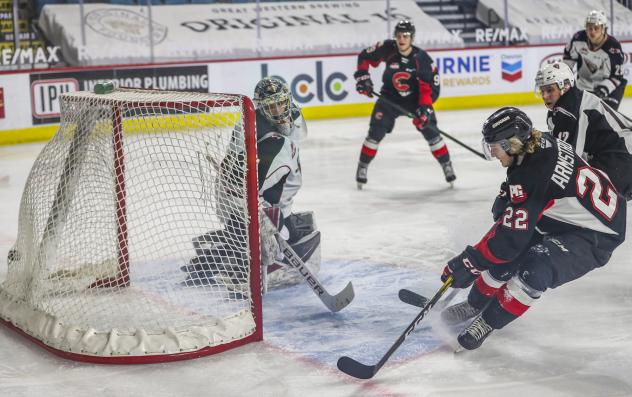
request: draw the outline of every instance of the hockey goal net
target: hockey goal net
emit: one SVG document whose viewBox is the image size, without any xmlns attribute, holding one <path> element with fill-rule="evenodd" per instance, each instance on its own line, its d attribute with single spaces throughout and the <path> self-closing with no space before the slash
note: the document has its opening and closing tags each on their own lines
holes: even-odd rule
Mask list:
<svg viewBox="0 0 632 397">
<path fill-rule="evenodd" d="M 61 96 L 61 127 L 38 156 L 29 175 L 21 201 L 17 242 L 8 254 L 6 275 L 0 274 L 0 320 L 51 351 L 71 359 L 104 363 L 141 363 L 179 360 L 215 353 L 262 338 L 261 286 L 254 108 L 249 98 L 238 95 L 152 91 L 120 88 L 109 93 L 74 92 Z M 210 234 L 220 235 L 231 249 L 214 251 L 223 282 L 214 281 L 212 271 L 202 283 L 192 274 L 183 271 L 195 255 L 195 240 Z M 241 153 L 237 171 L 222 174 L 221 165 L 229 152 Z M 220 198 L 219 182 L 234 189 L 229 200 Z M 237 291 L 231 280 L 242 282 Z"/>
</svg>

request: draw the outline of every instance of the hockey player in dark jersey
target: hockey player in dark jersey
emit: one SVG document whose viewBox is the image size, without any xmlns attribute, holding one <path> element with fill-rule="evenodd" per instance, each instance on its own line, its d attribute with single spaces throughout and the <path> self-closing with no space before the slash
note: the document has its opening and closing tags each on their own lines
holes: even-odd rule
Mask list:
<svg viewBox="0 0 632 397">
<path fill-rule="evenodd" d="M 563 61 L 572 69 L 576 64 L 577 68 L 577 87 L 582 90 L 586 90 L 592 92 L 603 100 L 616 110 L 619 106 L 622 99 L 627 82 L 623 77 L 623 71 L 624 54 L 620 43 L 612 36 L 607 34 L 607 18 L 602 11 L 593 10 L 588 14 L 585 24 L 585 30 L 578 31 L 564 49 Z"/>
<path fill-rule="evenodd" d="M 632 197 L 632 120 L 612 109 L 590 92 L 580 90 L 575 87 L 573 74 L 569 67 L 563 63 L 556 63 L 543 66 L 536 75 L 536 87 L 540 92 L 548 109 L 547 120 L 548 127 L 554 136 L 571 144 L 579 155 L 587 159 L 589 164 L 606 172 L 617 189 L 629 201 Z"/>
<path fill-rule="evenodd" d="M 439 98 L 440 86 L 440 79 L 433 60 L 424 50 L 412 45 L 416 29 L 411 21 L 404 20 L 397 23 L 394 32 L 394 40 L 386 40 L 362 51 L 358 57 L 357 71 L 353 74 L 357 82 L 356 87 L 358 93 L 372 97 L 373 85 L 369 72 L 369 66 L 376 67 L 382 62 L 386 64 L 382 79 L 381 95 L 386 99 L 397 104 L 416 115 L 412 122 L 423 135 L 430 146 L 431 151 L 442 167 L 446 181 L 452 183 L 456 178 L 450 159 L 448 149 L 437 128 L 437 121 L 432 104 Z M 385 135 L 393 130 L 395 119 L 403 114 L 380 98 L 376 103 L 372 112 L 368 134 L 362 146 L 356 176 L 359 189 L 367 182 L 367 172 L 369 164 L 377 154 L 378 147 Z"/>
<path fill-rule="evenodd" d="M 299 142 L 307 136 L 307 128 L 300 109 L 292 100 L 291 94 L 286 84 L 278 79 L 267 77 L 257 83 L 253 99 L 256 105 L 257 163 L 259 195 L 259 202 L 263 212 L 271 221 L 276 230 L 269 230 L 266 222 L 261 222 L 260 234 L 262 263 L 266 271 L 266 286 L 288 285 L 302 280 L 301 276 L 285 264 L 274 235 L 278 230 L 282 236 L 302 258 L 313 273 L 317 273 L 320 266 L 320 232 L 316 230 L 312 212 L 292 213 L 293 201 L 302 184 L 302 175 L 299 157 Z M 239 269 L 244 260 L 237 252 L 246 252 L 239 247 L 246 244 L 244 233 L 245 227 L 240 220 L 244 217 L 234 213 L 243 200 L 241 183 L 245 159 L 244 149 L 237 144 L 242 139 L 235 139 L 236 134 L 243 134 L 240 123 L 235 129 L 229 150 L 219 167 L 219 177 L 215 187 L 216 207 L 225 229 L 208 232 L 192 240 L 197 255 L 183 270 L 190 272 L 189 284 L 201 284 L 218 281 L 234 290 L 247 290 L 248 286 L 243 275 L 232 273 L 230 264 L 222 263 L 219 267 L 217 262 L 224 262 L 226 257 L 232 258 Z"/>
<path fill-rule="evenodd" d="M 475 318 L 458 336 L 458 343 L 462 348 L 470 350 L 478 348 L 493 331 L 502 328 L 525 313 L 548 288 L 555 288 L 574 280 L 607 263 L 614 249 L 624 241 L 626 229 L 626 203 L 603 172 L 590 166 L 575 153 L 572 145 L 534 129 L 528 116 L 517 108 L 500 108 L 488 118 L 483 126 L 483 146 L 488 159 L 498 159 L 507 170 L 508 202 L 502 213 L 486 235 L 475 246 L 469 246 L 459 255 L 449 261 L 441 277 L 443 282 L 452 274 L 454 288 L 466 288 L 473 284 L 466 301 L 449 307 L 442 312 L 443 319 L 452 324 Z"/>
</svg>

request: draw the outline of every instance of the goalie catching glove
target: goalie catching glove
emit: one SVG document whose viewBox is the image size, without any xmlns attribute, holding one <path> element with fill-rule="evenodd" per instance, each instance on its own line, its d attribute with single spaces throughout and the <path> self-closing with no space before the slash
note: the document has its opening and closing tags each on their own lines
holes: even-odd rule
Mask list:
<svg viewBox="0 0 632 397">
<path fill-rule="evenodd" d="M 415 117 L 412 121 L 417 129 L 423 129 L 428 122 L 431 116 L 435 112 L 431 106 L 424 105 L 420 105 L 415 112 Z"/>
<path fill-rule="evenodd" d="M 453 278 L 452 287 L 455 288 L 468 288 L 485 269 L 478 265 L 472 253 L 475 249 L 469 245 L 464 252 L 450 260 L 444 269 L 440 281 L 445 282 L 451 274 Z"/>
<path fill-rule="evenodd" d="M 373 84 L 369 72 L 363 70 L 359 70 L 354 73 L 354 77 L 356 81 L 356 90 L 359 94 L 368 96 L 369 97 L 373 97 L 372 93 L 373 91 Z"/>
</svg>

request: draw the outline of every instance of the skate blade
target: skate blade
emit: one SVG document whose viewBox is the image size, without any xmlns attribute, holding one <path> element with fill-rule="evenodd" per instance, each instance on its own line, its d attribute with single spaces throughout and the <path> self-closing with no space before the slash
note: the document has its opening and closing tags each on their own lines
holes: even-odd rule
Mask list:
<svg viewBox="0 0 632 397">
<path fill-rule="evenodd" d="M 364 185 L 364 183 L 359 183 L 358 181 L 357 186 L 357 188 L 358 190 L 362 190 Z"/>
</svg>

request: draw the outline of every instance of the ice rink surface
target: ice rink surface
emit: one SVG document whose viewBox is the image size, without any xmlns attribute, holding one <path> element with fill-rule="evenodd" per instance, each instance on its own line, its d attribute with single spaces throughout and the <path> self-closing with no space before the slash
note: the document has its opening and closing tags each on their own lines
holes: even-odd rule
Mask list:
<svg viewBox="0 0 632 397">
<path fill-rule="evenodd" d="M 408 288 L 430 296 L 440 287 L 439 276 L 446 262 L 469 244 L 476 243 L 492 224 L 490 209 L 505 172 L 498 162 L 486 162 L 447 139 L 457 177 L 454 187 L 450 189 L 423 139 L 407 118 L 399 118 L 394 132 L 385 138 L 370 168 L 366 189 L 357 191 L 354 177 L 359 151 L 368 127 L 368 117 L 351 119 L 309 122 L 309 136 L 300 149 L 305 183 L 296 200 L 294 210 L 313 210 L 322 236 L 322 266 L 320 279 L 332 294 L 353 280 L 357 297 L 345 310 L 332 315 L 304 285 L 269 292 L 264 298 L 264 341 L 213 356 L 181 362 L 138 366 L 104 366 L 67 361 L 40 349 L 5 327 L 0 327 L 0 396 L 322 396 L 574 396 L 632 396 L 632 246 L 629 241 L 620 246 L 607 265 L 574 282 L 547 292 L 523 317 L 491 335 L 479 350 L 455 354 L 449 346 L 455 339 L 433 326 L 433 317 L 424 320 L 372 381 L 358 381 L 336 370 L 336 359 L 345 354 L 368 364 L 375 364 L 419 312 L 397 300 L 398 289 Z M 16 237 L 19 200 L 30 166 L 44 144 L 31 144 L 0 148 L 0 172 L 10 176 L 0 184 L 0 275 L 6 271 L 6 254 Z M 480 151 L 481 122 L 495 109 L 438 112 L 439 127 Z M 545 110 L 542 105 L 522 108 L 532 117 L 536 126 L 545 130 Z M 626 100 L 621 110 L 632 116 L 632 101 Z"/>
</svg>

